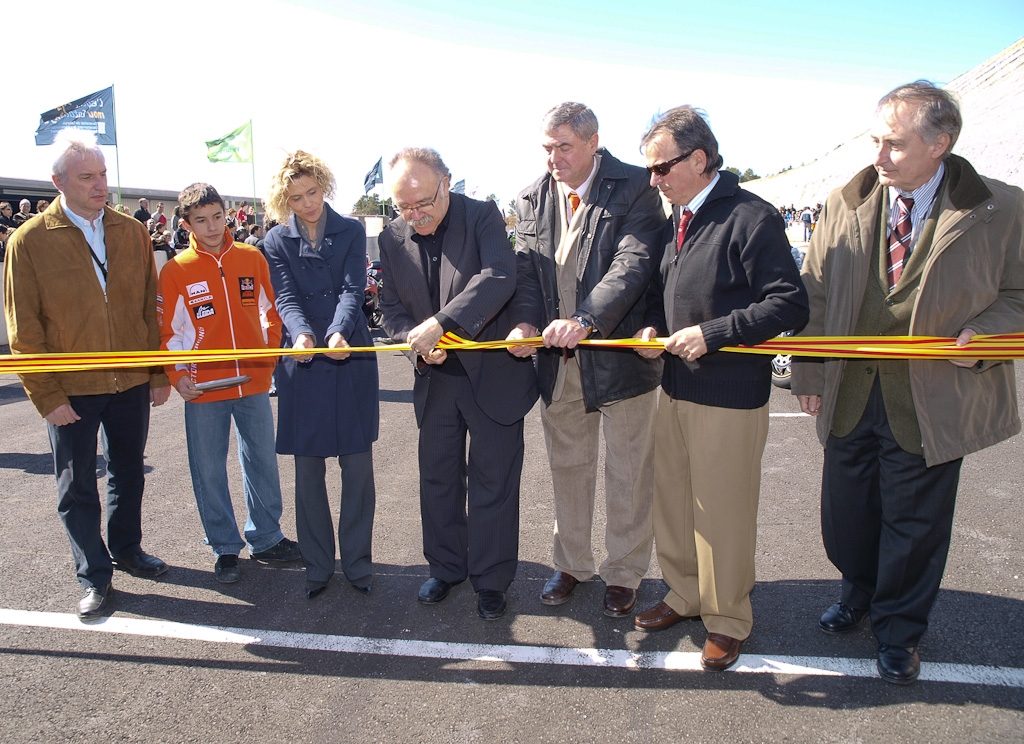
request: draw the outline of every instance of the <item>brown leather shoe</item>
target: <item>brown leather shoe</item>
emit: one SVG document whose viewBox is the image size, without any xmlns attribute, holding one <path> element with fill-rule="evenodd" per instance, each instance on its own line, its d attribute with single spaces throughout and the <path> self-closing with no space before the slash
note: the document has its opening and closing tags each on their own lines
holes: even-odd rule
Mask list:
<svg viewBox="0 0 1024 744">
<path fill-rule="evenodd" d="M 613 585 L 608 585 L 604 597 L 604 613 L 610 617 L 624 617 L 629 615 L 632 611 L 636 603 L 637 593 L 635 589 Z"/>
<path fill-rule="evenodd" d="M 556 571 L 546 584 L 540 597 L 542 603 L 546 605 L 559 605 L 568 601 L 579 581 L 570 574 L 560 571 Z"/>
<path fill-rule="evenodd" d="M 663 601 L 653 608 L 637 614 L 634 619 L 634 624 L 637 629 L 648 631 L 656 631 L 665 629 L 685 619 L 691 619 L 677 613 Z"/>
<path fill-rule="evenodd" d="M 701 659 L 701 665 L 705 670 L 714 671 L 722 671 L 729 668 L 738 661 L 742 641 L 722 634 L 714 633 L 709 633 L 703 648 Z"/>
</svg>

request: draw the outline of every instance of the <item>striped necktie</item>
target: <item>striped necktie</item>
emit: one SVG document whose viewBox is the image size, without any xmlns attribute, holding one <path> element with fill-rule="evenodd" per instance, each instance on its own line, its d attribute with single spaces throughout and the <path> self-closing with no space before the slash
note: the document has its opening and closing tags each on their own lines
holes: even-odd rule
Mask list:
<svg viewBox="0 0 1024 744">
<path fill-rule="evenodd" d="M 890 231 L 888 242 L 887 267 L 889 287 L 890 292 L 896 287 L 902 274 L 905 259 L 907 255 L 912 232 L 911 212 L 915 199 L 901 195 L 896 199 L 897 215 Z"/>
</svg>

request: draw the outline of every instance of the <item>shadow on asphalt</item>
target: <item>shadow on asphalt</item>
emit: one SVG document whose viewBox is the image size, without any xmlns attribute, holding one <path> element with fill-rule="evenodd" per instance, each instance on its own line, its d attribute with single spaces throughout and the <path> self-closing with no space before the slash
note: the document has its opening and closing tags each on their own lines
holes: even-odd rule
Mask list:
<svg viewBox="0 0 1024 744">
<path fill-rule="evenodd" d="M 373 593 L 365 597 L 350 588 L 339 569 L 325 594 L 313 601 L 305 599 L 302 565 L 278 569 L 242 559 L 243 580 L 233 585 L 219 585 L 210 570 L 175 567 L 157 583 L 116 574 L 113 610 L 116 614 L 203 625 L 312 634 L 445 642 L 620 649 L 642 652 L 699 651 L 707 634 L 701 622 L 682 622 L 658 634 L 634 631 L 631 618 L 609 619 L 600 612 L 604 586 L 598 579 L 580 584 L 569 603 L 556 607 L 543 606 L 537 598 L 551 567 L 521 561 L 517 580 L 510 586 L 508 615 L 496 622 L 482 622 L 476 615 L 476 598 L 468 581 L 456 587 L 444 602 L 428 606 L 415 601 L 418 588 L 427 575 L 427 566 L 376 565 Z M 877 679 L 690 672 L 482 662 L 317 651 L 246 645 L 251 661 L 176 655 L 172 656 L 32 650 L 0 648 L 0 654 L 73 657 L 131 663 L 358 678 L 505 685 L 751 690 L 781 705 L 840 709 L 923 702 L 963 705 L 975 704 L 1024 709 L 1024 690 L 933 682 L 897 689 Z M 755 629 L 743 653 L 771 656 L 786 655 L 874 659 L 877 645 L 867 622 L 858 631 L 836 638 L 816 628 L 817 615 L 837 597 L 839 581 L 780 581 L 759 583 L 754 594 Z M 1004 597 L 944 589 L 932 614 L 932 627 L 920 648 L 923 661 L 1011 667 L 1024 667 L 1024 654 L 1016 631 L 1024 622 L 1024 602 Z M 644 580 L 637 609 L 651 607 L 664 596 L 667 587 L 662 580 Z M 196 589 L 201 599 L 166 596 L 160 583 Z"/>
<path fill-rule="evenodd" d="M 381 388 L 379 391 L 379 401 L 385 403 L 413 403 L 413 394 L 412 390 L 390 390 Z"/>
<path fill-rule="evenodd" d="M 0 405 L 22 402 L 27 400 L 27 396 L 23 388 L 20 383 L 15 382 L 14 384 L 0 385 Z"/>
<path fill-rule="evenodd" d="M 53 456 L 49 453 L 41 454 L 8 452 L 0 453 L 0 469 L 19 470 L 26 473 L 36 475 L 52 475 L 54 471 Z"/>
</svg>

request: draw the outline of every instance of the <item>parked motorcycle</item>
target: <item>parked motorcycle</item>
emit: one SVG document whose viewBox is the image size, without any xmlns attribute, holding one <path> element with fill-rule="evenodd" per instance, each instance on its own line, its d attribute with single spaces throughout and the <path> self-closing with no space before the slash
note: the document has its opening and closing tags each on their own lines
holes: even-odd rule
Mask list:
<svg viewBox="0 0 1024 744">
<path fill-rule="evenodd" d="M 779 354 L 774 357 L 771 362 L 772 384 L 779 388 L 789 389 L 791 386 L 791 372 L 792 356 L 788 354 Z M 789 337 L 793 335 L 793 331 L 785 331 L 778 337 Z"/>
<path fill-rule="evenodd" d="M 380 301 L 379 292 L 380 286 L 376 275 L 379 273 L 379 269 L 373 270 L 372 265 L 367 268 L 363 310 L 370 328 L 380 327 L 382 320 L 382 312 L 380 306 Z"/>
</svg>

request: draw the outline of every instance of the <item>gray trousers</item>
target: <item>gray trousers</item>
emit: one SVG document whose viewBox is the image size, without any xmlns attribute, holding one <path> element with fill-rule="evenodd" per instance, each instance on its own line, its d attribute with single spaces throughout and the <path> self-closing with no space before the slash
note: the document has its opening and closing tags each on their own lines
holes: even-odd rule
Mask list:
<svg viewBox="0 0 1024 744">
<path fill-rule="evenodd" d="M 375 503 L 372 450 L 338 457 L 342 477 L 341 505 L 337 531 L 342 570 L 352 584 L 359 587 L 369 586 L 372 580 L 372 533 Z M 335 538 L 326 485 L 326 458 L 295 456 L 296 508 L 296 524 L 298 541 L 306 571 L 307 587 L 312 588 L 326 584 L 335 572 Z"/>
</svg>

